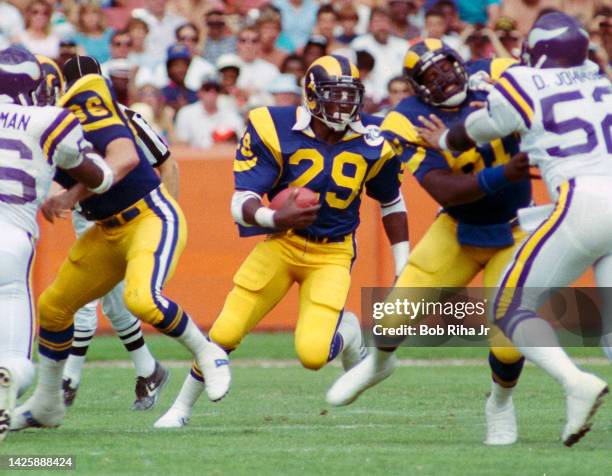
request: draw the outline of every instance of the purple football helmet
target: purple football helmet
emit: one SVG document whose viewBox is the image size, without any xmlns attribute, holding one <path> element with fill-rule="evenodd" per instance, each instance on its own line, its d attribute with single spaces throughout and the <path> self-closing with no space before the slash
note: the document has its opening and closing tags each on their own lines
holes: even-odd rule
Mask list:
<svg viewBox="0 0 612 476">
<path fill-rule="evenodd" d="M 553 68 L 578 66 L 586 62 L 589 42 L 589 36 L 576 19 L 566 14 L 559 12 L 553 12 L 541 16 L 534 24 L 523 44 L 523 50 L 521 56 L 522 63 L 528 66 L 540 68 Z"/>
<path fill-rule="evenodd" d="M 30 105 L 35 104 L 35 92 L 42 78 L 41 68 L 34 55 L 25 49 L 17 46 L 12 46 L 0 51 L 0 100 L 10 98 L 15 104 Z"/>
</svg>

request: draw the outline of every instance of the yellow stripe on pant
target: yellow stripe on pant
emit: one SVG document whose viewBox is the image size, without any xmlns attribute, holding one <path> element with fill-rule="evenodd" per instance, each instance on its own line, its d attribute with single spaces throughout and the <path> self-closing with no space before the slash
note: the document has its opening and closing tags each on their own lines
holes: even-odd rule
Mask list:
<svg viewBox="0 0 612 476">
<path fill-rule="evenodd" d="M 67 353 L 62 351 L 71 338 L 74 313 L 84 305 L 108 293 L 120 280 L 125 279 L 124 297 L 126 306 L 130 312 L 143 321 L 153 325 L 166 334 L 173 336 L 181 335 L 189 318 L 176 303 L 161 294 L 163 286 L 171 277 L 186 243 L 187 235 L 186 221 L 180 208 L 162 185 L 131 207 L 137 206 L 141 212 L 130 221 L 114 227 L 94 226 L 81 236 L 71 248 L 54 281 L 40 297 L 39 304 L 41 338 L 39 346 L 41 353 L 57 360 L 67 357 Z"/>
<path fill-rule="evenodd" d="M 533 260 L 550 235 L 562 221 L 568 206 L 571 194 L 572 186 L 571 182 L 566 182 L 561 185 L 559 192 L 559 198 L 555 209 L 548 219 L 543 222 L 527 239 L 518 252 L 514 260 L 505 274 L 499 289 L 498 294 L 495 300 L 494 316 L 496 321 L 503 319 L 510 310 L 515 299 L 516 288 L 522 287 L 526 279 Z"/>
<path fill-rule="evenodd" d="M 304 366 L 311 369 L 318 369 L 325 365 L 328 361 L 340 314 L 345 304 L 350 286 L 350 270 L 354 253 L 353 237 L 349 234 L 342 242 L 328 243 L 315 243 L 290 232 L 274 235 L 257 244 L 234 276 L 234 286 L 226 299 L 223 309 L 208 334 L 212 340 L 228 350 L 234 350 L 244 337 L 283 297 L 295 281 L 300 285 L 300 298 L 299 311 L 295 333 L 295 344 L 297 355 Z"/>
</svg>

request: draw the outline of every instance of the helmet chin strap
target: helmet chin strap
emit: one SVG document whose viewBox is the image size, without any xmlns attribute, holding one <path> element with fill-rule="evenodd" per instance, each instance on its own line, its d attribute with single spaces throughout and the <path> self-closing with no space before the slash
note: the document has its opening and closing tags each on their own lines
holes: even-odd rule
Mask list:
<svg viewBox="0 0 612 476">
<path fill-rule="evenodd" d="M 438 106 L 449 107 L 455 107 L 460 105 L 460 104 L 464 102 L 467 97 L 467 88 L 462 91 L 458 93 L 455 94 L 443 102 L 438 104 Z"/>
</svg>

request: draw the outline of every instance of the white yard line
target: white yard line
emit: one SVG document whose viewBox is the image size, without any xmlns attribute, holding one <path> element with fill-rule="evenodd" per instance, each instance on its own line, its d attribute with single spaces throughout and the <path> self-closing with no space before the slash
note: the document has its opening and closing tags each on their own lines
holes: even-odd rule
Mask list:
<svg viewBox="0 0 612 476">
<path fill-rule="evenodd" d="M 400 359 L 397 366 L 404 367 L 451 367 L 474 366 L 488 366 L 487 359 Z M 298 360 L 292 359 L 237 359 L 230 362 L 233 368 L 287 368 L 300 367 L 301 365 Z M 132 362 L 127 360 L 110 360 L 108 361 L 95 361 L 86 363 L 86 368 L 132 368 Z M 605 358 L 601 357 L 591 357 L 587 358 L 576 358 L 575 362 L 580 365 L 610 365 L 610 362 Z M 164 366 L 171 368 L 184 368 L 191 365 L 190 361 L 176 360 L 163 360 Z M 340 366 L 336 363 L 333 363 L 334 366 Z"/>
</svg>

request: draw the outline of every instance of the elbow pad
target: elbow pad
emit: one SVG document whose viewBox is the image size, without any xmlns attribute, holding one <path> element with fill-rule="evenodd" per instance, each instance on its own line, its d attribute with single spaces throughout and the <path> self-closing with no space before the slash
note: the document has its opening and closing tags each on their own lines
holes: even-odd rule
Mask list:
<svg viewBox="0 0 612 476">
<path fill-rule="evenodd" d="M 398 197 L 392 201 L 388 203 L 380 203 L 382 217 L 395 213 L 402 213 L 402 212 L 406 213 L 407 211 L 406 205 L 403 196 L 401 192 L 400 192 Z"/>
<path fill-rule="evenodd" d="M 102 170 L 103 174 L 103 178 L 101 182 L 97 187 L 93 188 L 88 188 L 88 190 L 96 194 L 102 194 L 109 190 L 112 186 L 114 182 L 114 174 L 112 170 L 102 157 L 90 151 L 85 156 L 93 162 L 94 162 L 97 167 Z"/>
<path fill-rule="evenodd" d="M 262 197 L 256 193 L 252 191 L 235 191 L 232 197 L 231 204 L 231 213 L 233 218 L 235 222 L 246 227 L 253 226 L 244 220 L 243 211 L 243 206 L 245 202 L 252 198 L 256 198 L 257 200 L 261 201 Z"/>
</svg>

